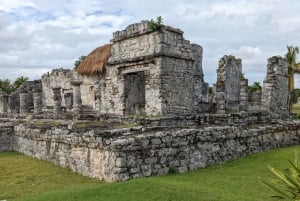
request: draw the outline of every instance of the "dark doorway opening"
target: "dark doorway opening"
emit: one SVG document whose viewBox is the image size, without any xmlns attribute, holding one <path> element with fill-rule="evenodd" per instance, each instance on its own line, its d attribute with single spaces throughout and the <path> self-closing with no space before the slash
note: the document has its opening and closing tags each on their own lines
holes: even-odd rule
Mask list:
<svg viewBox="0 0 300 201">
<path fill-rule="evenodd" d="M 124 75 L 125 81 L 124 89 L 125 91 L 125 114 L 128 115 L 132 115 L 136 114 L 140 115 L 145 113 L 145 78 L 144 71 L 140 71 L 142 72 L 129 73 Z"/>
</svg>

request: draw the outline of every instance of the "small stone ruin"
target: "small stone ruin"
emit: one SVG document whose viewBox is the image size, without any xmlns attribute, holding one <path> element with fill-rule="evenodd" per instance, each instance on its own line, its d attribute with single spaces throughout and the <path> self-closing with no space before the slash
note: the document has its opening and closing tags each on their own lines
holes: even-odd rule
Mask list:
<svg viewBox="0 0 300 201">
<path fill-rule="evenodd" d="M 288 104 L 290 99 L 289 95 L 288 74 L 288 67 L 287 63 L 285 59 L 279 56 L 275 56 L 268 59 L 267 71 L 267 75 L 264 81 L 262 92 L 262 96 L 261 103 L 262 101 L 262 106 L 266 108 L 270 111 L 277 117 L 281 117 L 289 115 L 289 104 Z"/>
<path fill-rule="evenodd" d="M 277 56 L 268 59 L 267 72 L 262 91 L 248 91 L 248 81 L 242 73 L 242 60 L 231 55 L 226 55 L 220 59 L 217 71 L 217 80 L 211 91 L 205 81 L 202 66 L 203 47 L 184 39 L 182 30 L 168 26 L 163 26 L 157 30 L 151 30 L 148 20 L 127 26 L 124 30 L 115 32 L 110 44 L 96 48 L 85 58 L 76 70 L 64 69 L 57 69 L 43 75 L 40 80 L 26 82 L 12 94 L 0 93 L 0 151 L 14 150 L 39 159 L 46 160 L 93 178 L 109 181 L 121 181 L 146 176 L 167 174 L 171 168 L 177 168 L 179 173 L 234 159 L 253 153 L 270 149 L 300 143 L 300 122 L 289 119 L 294 116 L 289 113 L 288 67 L 285 59 Z"/>
</svg>

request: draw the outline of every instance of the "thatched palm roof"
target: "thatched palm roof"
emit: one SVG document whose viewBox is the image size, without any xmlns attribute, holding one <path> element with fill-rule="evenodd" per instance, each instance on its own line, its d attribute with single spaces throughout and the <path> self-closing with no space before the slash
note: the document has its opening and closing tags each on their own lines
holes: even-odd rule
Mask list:
<svg viewBox="0 0 300 201">
<path fill-rule="evenodd" d="M 106 44 L 106 45 L 99 47 L 94 50 L 89 54 L 85 57 L 78 67 L 77 70 L 78 73 L 82 75 L 102 74 L 105 70 L 105 65 L 111 55 L 111 50 L 112 44 Z"/>
</svg>

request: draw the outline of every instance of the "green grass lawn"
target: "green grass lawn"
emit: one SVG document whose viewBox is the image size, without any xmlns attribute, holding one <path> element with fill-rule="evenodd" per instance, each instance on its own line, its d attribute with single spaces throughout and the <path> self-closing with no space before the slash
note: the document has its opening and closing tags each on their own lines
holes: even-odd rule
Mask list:
<svg viewBox="0 0 300 201">
<path fill-rule="evenodd" d="M 292 110 L 293 112 L 298 114 L 299 116 L 300 114 L 300 104 L 294 104 L 292 108 Z"/>
<path fill-rule="evenodd" d="M 107 183 L 92 180 L 53 165 L 47 162 L 39 161 L 17 153 L 0 153 L 0 199 L 24 201 L 112 201 L 197 201 L 272 201 L 270 197 L 274 193 L 258 182 L 259 178 L 268 178 L 273 175 L 268 171 L 267 166 L 271 165 L 280 169 L 283 169 L 289 166 L 287 159 L 293 159 L 296 150 L 300 150 L 300 145 L 295 147 L 285 148 L 263 153 L 255 154 L 242 159 L 211 167 L 181 174 L 144 178 L 118 183 Z"/>
</svg>

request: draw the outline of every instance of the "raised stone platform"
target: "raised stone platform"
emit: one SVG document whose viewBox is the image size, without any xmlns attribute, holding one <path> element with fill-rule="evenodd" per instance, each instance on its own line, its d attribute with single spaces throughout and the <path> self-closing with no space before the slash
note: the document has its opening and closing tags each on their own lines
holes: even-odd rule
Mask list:
<svg viewBox="0 0 300 201">
<path fill-rule="evenodd" d="M 10 151 L 14 150 L 39 159 L 46 160 L 63 167 L 67 167 L 76 172 L 92 178 L 102 179 L 109 182 L 126 180 L 141 177 L 167 174 L 170 169 L 176 168 L 179 172 L 183 172 L 212 165 L 239 158 L 252 153 L 264 151 L 275 148 L 298 144 L 300 140 L 300 121 L 292 120 L 270 120 L 268 113 L 264 111 L 248 113 L 243 112 L 234 114 L 205 114 L 176 117 L 153 118 L 131 117 L 126 118 L 122 117 L 101 117 L 103 121 L 95 120 L 83 120 L 83 115 L 76 120 L 60 119 L 53 120 L 47 119 L 28 119 L 20 117 L 11 118 L 0 118 L 0 151 Z"/>
</svg>

